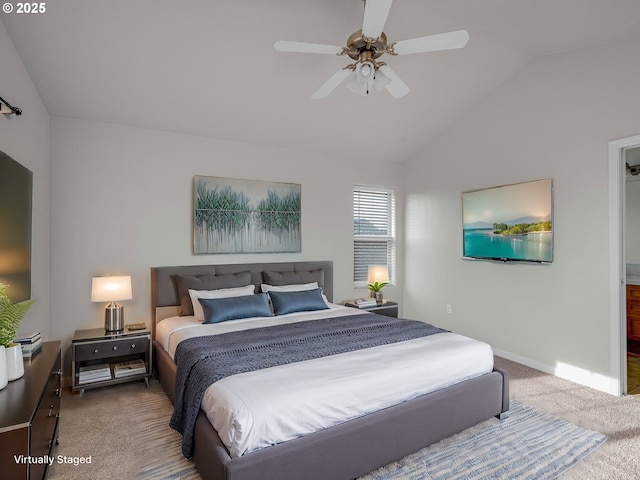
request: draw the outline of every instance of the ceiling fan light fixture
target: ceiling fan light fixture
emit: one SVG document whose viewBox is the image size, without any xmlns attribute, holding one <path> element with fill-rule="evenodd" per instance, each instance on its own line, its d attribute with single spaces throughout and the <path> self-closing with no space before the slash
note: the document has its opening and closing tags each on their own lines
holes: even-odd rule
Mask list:
<svg viewBox="0 0 640 480">
<path fill-rule="evenodd" d="M 380 70 L 379 69 L 375 71 L 374 78 L 374 85 L 376 89 L 377 92 L 382 92 L 387 85 L 391 82 L 391 79 L 387 76 Z"/>
<path fill-rule="evenodd" d="M 368 95 L 375 88 L 376 92 L 381 92 L 391 82 L 391 78 L 378 68 L 386 64 L 366 59 L 355 64 L 353 67 L 354 72 L 351 76 L 351 80 L 347 86 L 351 91 L 362 96 Z"/>
<path fill-rule="evenodd" d="M 357 71 L 352 74 L 352 78 L 348 85 L 349 90 L 359 95 L 363 96 L 367 96 L 370 90 L 369 85 L 372 82 L 359 78 Z"/>
<path fill-rule="evenodd" d="M 360 62 L 356 64 L 355 73 L 358 78 L 359 82 L 371 81 L 374 76 L 376 68 L 374 63 L 370 61 L 366 60 Z"/>
<path fill-rule="evenodd" d="M 359 62 L 355 65 L 355 69 L 348 87 L 351 91 L 365 97 L 371 92 L 375 85 L 375 81 L 377 69 L 375 62 L 368 60 L 364 60 Z"/>
</svg>

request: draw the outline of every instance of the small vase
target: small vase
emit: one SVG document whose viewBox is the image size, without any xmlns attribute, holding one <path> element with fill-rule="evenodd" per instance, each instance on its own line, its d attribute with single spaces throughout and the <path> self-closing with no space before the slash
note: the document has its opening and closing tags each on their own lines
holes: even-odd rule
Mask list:
<svg viewBox="0 0 640 480">
<path fill-rule="evenodd" d="M 376 301 L 378 304 L 382 303 L 383 299 L 383 296 L 382 291 L 378 291 L 376 292 L 375 293 L 375 297 Z"/>
<path fill-rule="evenodd" d="M 22 348 L 20 344 L 16 344 L 5 349 L 6 353 L 7 377 L 9 381 L 15 380 L 23 376 L 25 372 L 24 369 L 24 362 L 22 354 Z"/>
<path fill-rule="evenodd" d="M 0 390 L 6 387 L 8 383 L 7 368 L 7 359 L 4 346 L 0 346 Z"/>
</svg>

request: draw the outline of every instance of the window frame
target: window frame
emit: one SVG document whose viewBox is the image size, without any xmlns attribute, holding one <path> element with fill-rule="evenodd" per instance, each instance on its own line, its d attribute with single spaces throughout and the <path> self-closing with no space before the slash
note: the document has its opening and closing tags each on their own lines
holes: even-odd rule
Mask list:
<svg viewBox="0 0 640 480">
<path fill-rule="evenodd" d="M 396 190 L 392 187 L 388 187 L 359 184 L 354 184 L 352 198 L 353 244 L 353 282 L 354 288 L 368 287 L 367 279 L 356 279 L 363 274 L 358 274 L 358 266 L 367 265 L 377 265 L 381 263 L 370 263 L 356 262 L 356 257 L 358 248 L 356 243 L 377 242 L 384 241 L 387 245 L 387 263 L 389 270 L 389 286 L 394 286 L 396 282 L 396 273 L 397 268 L 396 259 L 397 240 L 396 237 L 396 218 L 397 214 L 396 201 Z M 356 221 L 364 216 L 357 211 L 363 209 L 358 207 L 357 202 L 362 202 L 361 198 L 357 200 L 356 196 L 359 192 L 377 194 L 382 194 L 387 196 L 386 207 L 387 212 L 384 216 L 386 221 L 387 232 L 385 235 L 357 234 Z"/>
</svg>

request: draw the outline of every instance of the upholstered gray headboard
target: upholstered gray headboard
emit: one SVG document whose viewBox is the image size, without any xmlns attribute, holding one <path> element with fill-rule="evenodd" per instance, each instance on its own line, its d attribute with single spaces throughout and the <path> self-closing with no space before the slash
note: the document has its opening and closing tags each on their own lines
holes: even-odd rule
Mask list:
<svg viewBox="0 0 640 480">
<path fill-rule="evenodd" d="M 249 271 L 251 276 L 251 282 L 258 290 L 261 283 L 267 283 L 263 277 L 263 272 L 275 272 L 279 273 L 294 272 L 314 272 L 322 269 L 322 274 L 319 278 L 319 285 L 329 300 L 333 301 L 333 261 L 308 261 L 304 262 L 257 263 L 235 264 L 151 267 L 152 328 L 155 337 L 155 324 L 168 316 L 176 315 L 179 310 L 180 301 L 175 280 L 176 275 L 198 276 L 203 275 L 226 275 Z"/>
</svg>

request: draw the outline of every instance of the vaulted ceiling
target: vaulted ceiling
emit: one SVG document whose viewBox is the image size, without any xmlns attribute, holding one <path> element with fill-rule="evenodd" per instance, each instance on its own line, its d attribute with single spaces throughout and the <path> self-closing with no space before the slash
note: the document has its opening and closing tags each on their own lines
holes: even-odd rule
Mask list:
<svg viewBox="0 0 640 480">
<path fill-rule="evenodd" d="M 5 14 L 0 16 L 51 115 L 115 123 L 225 139 L 325 152 L 342 157 L 400 162 L 412 156 L 534 58 L 560 52 L 640 38 L 640 0 L 433 0 L 393 2 L 384 30 L 390 42 L 460 29 L 467 29 L 471 38 L 465 49 L 385 58 L 412 91 L 397 101 L 385 92 L 360 97 L 341 86 L 324 100 L 311 100 L 311 94 L 348 61 L 345 57 L 275 52 L 273 42 L 283 39 L 343 46 L 350 34 L 362 27 L 363 0 L 255 0 L 233 1 L 197 0 L 57 0 L 46 3 L 46 14 Z"/>
</svg>

